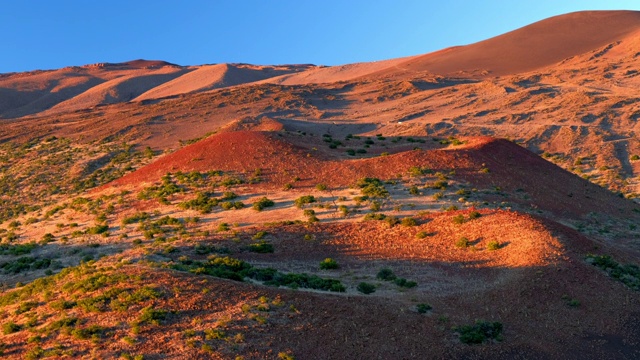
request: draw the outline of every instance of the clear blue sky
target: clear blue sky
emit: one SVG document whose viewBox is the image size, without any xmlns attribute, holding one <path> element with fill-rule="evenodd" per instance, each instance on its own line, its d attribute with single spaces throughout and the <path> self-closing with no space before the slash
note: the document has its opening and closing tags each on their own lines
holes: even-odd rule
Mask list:
<svg viewBox="0 0 640 360">
<path fill-rule="evenodd" d="M 480 1 L 444 0 L 321 0 L 233 0 L 135 1 L 109 0 L 100 2 L 88 0 L 5 0 L 0 3 L 0 73 L 38 69 L 48 69 L 102 62 L 120 62 L 139 58 L 164 60 L 182 65 L 229 62 L 272 64 L 309 63 L 329 65 L 378 60 L 426 53 L 446 47 L 476 42 L 554 15 L 588 9 L 619 9 L 640 10 L 640 1 L 590 0 L 490 0 Z"/>
</svg>

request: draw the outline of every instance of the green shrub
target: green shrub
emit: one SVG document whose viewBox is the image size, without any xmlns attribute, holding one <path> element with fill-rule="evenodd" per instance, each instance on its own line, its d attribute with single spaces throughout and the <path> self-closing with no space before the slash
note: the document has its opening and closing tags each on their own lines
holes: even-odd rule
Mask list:
<svg viewBox="0 0 640 360">
<path fill-rule="evenodd" d="M 43 243 L 48 243 L 54 241 L 55 238 L 53 234 L 49 233 L 47 233 L 43 235 L 42 240 Z"/>
<path fill-rule="evenodd" d="M 396 279 L 396 276 L 391 269 L 387 268 L 383 268 L 377 273 L 376 277 L 377 279 L 385 281 L 392 281 Z"/>
<path fill-rule="evenodd" d="M 469 218 L 472 219 L 476 219 L 482 216 L 481 215 L 478 211 L 476 211 L 474 210 L 469 213 Z"/>
<path fill-rule="evenodd" d="M 171 265 L 173 269 L 184 271 L 189 271 L 196 274 L 204 274 L 238 281 L 242 281 L 246 277 L 262 282 L 266 285 L 277 286 L 284 286 L 292 288 L 307 288 L 335 292 L 344 292 L 346 289 L 339 280 L 321 278 L 315 275 L 288 273 L 283 273 L 271 268 L 256 268 L 249 264 L 243 261 L 229 257 L 213 257 L 206 262 L 202 262 L 187 260 L 183 261 L 179 264 Z"/>
<path fill-rule="evenodd" d="M 8 321 L 2 325 L 3 333 L 4 334 L 6 335 L 11 334 L 17 332 L 21 330 L 21 326 L 12 321 Z"/>
<path fill-rule="evenodd" d="M 259 240 L 263 238 L 268 234 L 266 231 L 260 231 L 258 232 L 252 236 L 252 239 L 255 240 Z"/>
<path fill-rule="evenodd" d="M 241 209 L 245 207 L 245 204 L 239 201 L 234 202 L 230 201 L 224 201 L 226 202 L 222 202 L 219 204 L 222 209 L 224 210 Z"/>
<path fill-rule="evenodd" d="M 275 205 L 275 203 L 271 200 L 266 197 L 263 197 L 253 203 L 253 209 L 260 211 L 267 207 L 271 207 Z"/>
<path fill-rule="evenodd" d="M 420 195 L 420 193 L 418 187 L 416 185 L 412 185 L 409 189 L 409 193 L 412 195 Z"/>
<path fill-rule="evenodd" d="M 362 282 L 358 284 L 356 289 L 360 292 L 364 294 L 370 294 L 376 291 L 376 286 L 372 284 L 364 282 Z"/>
<path fill-rule="evenodd" d="M 463 215 L 461 214 L 454 216 L 452 220 L 454 224 L 463 224 L 465 221 L 465 219 Z"/>
<path fill-rule="evenodd" d="M 357 181 L 356 186 L 361 189 L 362 194 L 371 198 L 386 198 L 390 195 L 380 180 L 376 178 L 363 178 Z"/>
<path fill-rule="evenodd" d="M 612 278 L 622 282 L 632 289 L 637 291 L 640 290 L 640 267 L 635 264 L 631 264 L 621 265 L 610 256 L 608 255 L 597 255 L 589 254 L 586 258 L 587 262 L 607 272 Z"/>
<path fill-rule="evenodd" d="M 397 279 L 393 280 L 396 285 L 401 287 L 408 288 L 412 288 L 417 286 L 417 282 L 413 281 L 408 281 L 407 279 L 403 278 L 395 278 Z"/>
<path fill-rule="evenodd" d="M 15 256 L 27 254 L 39 246 L 33 242 L 32 243 L 20 244 L 14 244 L 16 245 L 8 244 L 0 244 L 0 255 L 11 255 Z"/>
<path fill-rule="evenodd" d="M 20 273 L 24 271 L 33 270 L 46 269 L 52 264 L 52 260 L 47 258 L 32 257 L 28 256 L 23 256 L 25 257 L 20 257 L 11 261 L 5 262 L 0 264 L 0 268 L 9 273 L 16 274 Z"/>
<path fill-rule="evenodd" d="M 231 200 L 236 198 L 239 196 L 235 193 L 230 191 L 227 191 L 223 193 L 222 199 L 225 200 Z"/>
<path fill-rule="evenodd" d="M 34 301 L 28 301 L 20 303 L 20 304 L 17 310 L 16 308 L 15 314 L 21 314 L 29 311 L 37 307 L 38 305 L 38 303 Z"/>
<path fill-rule="evenodd" d="M 147 323 L 155 325 L 159 325 L 161 321 L 165 320 L 167 316 L 167 311 L 163 310 L 155 309 L 151 306 L 147 306 L 141 310 L 140 315 L 137 320 L 137 323 L 140 324 Z"/>
<path fill-rule="evenodd" d="M 92 325 L 85 328 L 77 328 L 72 330 L 71 333 L 72 336 L 78 339 L 84 340 L 89 339 L 99 339 L 102 335 L 105 329 L 101 326 L 97 325 Z"/>
<path fill-rule="evenodd" d="M 390 226 L 388 227 L 392 227 L 400 223 L 400 220 L 394 216 L 388 216 L 383 220 Z"/>
<path fill-rule="evenodd" d="M 210 196 L 208 193 L 198 192 L 195 199 L 179 203 L 178 206 L 179 207 L 186 210 L 190 209 L 197 210 L 204 214 L 209 213 L 213 210 L 213 208 L 219 204 L 219 200 Z"/>
<path fill-rule="evenodd" d="M 302 208 L 303 206 L 307 204 L 314 203 L 317 201 L 315 197 L 311 195 L 307 195 L 297 198 L 294 202 L 294 203 L 298 208 Z"/>
<path fill-rule="evenodd" d="M 60 310 L 65 310 L 70 309 L 76 306 L 76 302 L 74 301 L 69 301 L 61 299 L 61 300 L 50 302 L 49 305 L 52 309 L 62 311 Z"/>
<path fill-rule="evenodd" d="M 409 168 L 408 173 L 409 171 L 410 176 L 416 177 L 431 173 L 431 171 L 430 169 L 426 167 L 421 167 L 413 166 Z"/>
<path fill-rule="evenodd" d="M 497 250 L 500 249 L 501 245 L 498 241 L 492 240 L 487 243 L 487 249 L 491 251 Z"/>
<path fill-rule="evenodd" d="M 461 342 L 467 344 L 480 344 L 490 339 L 501 341 L 502 337 L 501 334 L 504 326 L 499 322 L 488 322 L 479 320 L 473 325 L 459 326 L 454 328 L 455 332 L 459 333 Z"/>
<path fill-rule="evenodd" d="M 326 184 L 323 184 L 321 183 L 316 185 L 316 189 L 319 191 L 326 191 L 328 188 Z"/>
<path fill-rule="evenodd" d="M 150 215 L 148 213 L 144 212 L 138 212 L 130 216 L 126 217 L 122 220 L 122 225 L 124 226 L 129 224 L 141 222 L 150 219 Z"/>
<path fill-rule="evenodd" d="M 349 210 L 347 206 L 345 205 L 341 205 L 338 207 L 338 211 L 341 213 L 342 217 L 347 217 L 349 213 Z"/>
<path fill-rule="evenodd" d="M 423 314 L 427 312 L 432 309 L 432 306 L 428 304 L 422 303 L 418 304 L 417 303 L 416 308 L 417 312 Z"/>
<path fill-rule="evenodd" d="M 274 249 L 273 245 L 264 241 L 262 241 L 257 243 L 251 244 L 248 246 L 249 251 L 259 253 L 273 253 Z"/>
<path fill-rule="evenodd" d="M 414 218 L 410 217 L 405 217 L 407 218 L 403 218 L 401 222 L 402 225 L 408 227 L 416 226 L 417 225 L 417 221 Z"/>
<path fill-rule="evenodd" d="M 85 232 L 87 234 L 95 235 L 100 234 L 106 233 L 108 231 L 109 227 L 108 225 L 104 224 L 99 224 L 95 226 L 87 228 Z"/>
<path fill-rule="evenodd" d="M 377 220 L 382 220 L 386 219 L 387 216 L 385 214 L 379 213 L 369 213 L 365 215 L 363 219 L 364 221 Z"/>
<path fill-rule="evenodd" d="M 421 231 L 415 234 L 416 238 L 421 239 L 428 237 L 429 234 L 428 233 L 424 231 Z"/>
<path fill-rule="evenodd" d="M 327 258 L 320 262 L 320 269 L 327 270 L 334 269 L 338 269 L 339 267 L 338 263 L 333 259 L 331 258 Z"/>
<path fill-rule="evenodd" d="M 217 231 L 222 232 L 231 230 L 230 229 L 230 227 L 228 223 L 223 223 L 225 222 L 221 223 L 220 223 L 217 228 Z"/>
<path fill-rule="evenodd" d="M 463 236 L 459 238 L 455 245 L 459 248 L 466 248 L 470 246 L 470 242 L 469 239 Z"/>
</svg>

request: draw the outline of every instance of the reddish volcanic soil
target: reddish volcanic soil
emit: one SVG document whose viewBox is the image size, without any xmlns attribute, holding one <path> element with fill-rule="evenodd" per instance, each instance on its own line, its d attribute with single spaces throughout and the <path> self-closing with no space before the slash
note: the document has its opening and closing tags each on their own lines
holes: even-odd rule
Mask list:
<svg viewBox="0 0 640 360">
<path fill-rule="evenodd" d="M 405 58 L 338 66 L 225 64 L 181 66 L 162 61 L 139 60 L 0 75 L 0 208 L 0 303 L 1 322 L 0 355 L 9 358 L 121 358 L 330 359 L 640 359 L 640 228 L 640 124 L 640 11 L 589 11 L 553 17 L 481 42 Z M 481 320 L 503 324 L 501 337 L 474 345 L 464 344 L 458 328 Z M 364 178 L 380 179 L 364 190 L 356 184 Z M 377 276 L 386 267 L 398 277 L 393 281 Z"/>
<path fill-rule="evenodd" d="M 267 182 L 261 185 L 277 189 L 299 177 L 301 181 L 295 185 L 311 187 L 322 182 L 336 188 L 350 186 L 362 177 L 376 177 L 387 180 L 407 173 L 411 167 L 423 167 L 438 172 L 455 171 L 455 177 L 470 182 L 475 188 L 488 188 L 499 187 L 503 190 L 528 194 L 528 200 L 519 200 L 527 206 L 534 206 L 561 216 L 580 216 L 594 211 L 611 213 L 628 212 L 638 207 L 633 203 L 621 201 L 613 194 L 568 172 L 509 141 L 486 138 L 469 138 L 466 145 L 433 150 L 418 150 L 402 151 L 386 156 L 352 159 L 339 150 L 333 152 L 312 150 L 324 145 L 316 139 L 289 133 L 252 131 L 236 131 L 217 134 L 161 158 L 155 162 L 113 182 L 111 186 L 129 186 L 157 182 L 166 173 L 219 170 L 249 174 L 260 168 Z M 488 169 L 487 173 L 481 172 L 484 168 Z M 307 147 L 303 147 L 302 142 L 306 142 Z"/>
</svg>

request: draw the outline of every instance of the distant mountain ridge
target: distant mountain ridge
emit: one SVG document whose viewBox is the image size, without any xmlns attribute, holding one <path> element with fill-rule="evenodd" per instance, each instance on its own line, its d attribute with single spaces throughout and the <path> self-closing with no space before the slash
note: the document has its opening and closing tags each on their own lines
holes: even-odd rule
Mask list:
<svg viewBox="0 0 640 360">
<path fill-rule="evenodd" d="M 640 29 L 640 11 L 586 11 L 552 17 L 496 37 L 469 45 L 453 47 L 427 54 L 383 61 L 326 67 L 310 65 L 289 65 L 265 66 L 242 64 L 225 64 L 194 66 L 181 66 L 164 61 L 139 59 L 121 63 L 102 63 L 45 71 L 34 71 L 26 73 L 0 74 L 0 118 L 16 118 L 28 115 L 46 115 L 83 109 L 99 105 L 157 98 L 258 82 L 291 85 L 329 83 L 362 79 L 376 79 L 387 78 L 400 79 L 434 75 L 457 78 L 480 79 L 526 72 L 553 65 L 565 59 L 583 54 L 613 43 L 632 38 Z"/>
</svg>

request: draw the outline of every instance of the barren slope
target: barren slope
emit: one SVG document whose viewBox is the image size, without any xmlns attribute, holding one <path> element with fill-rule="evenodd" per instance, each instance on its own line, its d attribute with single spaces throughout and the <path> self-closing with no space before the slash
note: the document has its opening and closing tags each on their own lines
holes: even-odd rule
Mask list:
<svg viewBox="0 0 640 360">
<path fill-rule="evenodd" d="M 225 87 L 254 82 L 261 80 L 278 76 L 284 74 L 301 72 L 313 66 L 301 65 L 293 66 L 260 66 L 244 64 L 217 64 L 215 65 L 205 65 L 197 67 L 192 71 L 170 81 L 168 81 L 138 96 L 135 100 L 141 100 L 167 97 L 185 93 L 205 91 Z"/>
<path fill-rule="evenodd" d="M 640 13 L 633 11 L 584 11 L 552 17 L 496 37 L 469 45 L 454 47 L 410 59 L 391 68 L 370 75 L 371 77 L 392 76 L 399 77 L 414 73 L 428 72 L 446 76 L 478 78 L 501 76 L 532 71 L 557 63 L 564 59 L 581 54 L 623 39 L 640 29 Z"/>
</svg>

